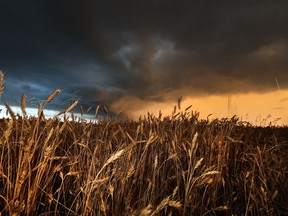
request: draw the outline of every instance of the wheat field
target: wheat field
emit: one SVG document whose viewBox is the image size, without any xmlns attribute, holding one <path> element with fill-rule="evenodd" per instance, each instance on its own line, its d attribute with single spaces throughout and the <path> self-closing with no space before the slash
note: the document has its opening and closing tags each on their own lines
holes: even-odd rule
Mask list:
<svg viewBox="0 0 288 216">
<path fill-rule="evenodd" d="M 97 124 L 79 119 L 75 120 L 60 120 L 58 116 L 51 118 L 46 118 L 43 113 L 44 108 L 62 91 L 56 89 L 39 108 L 38 117 L 27 116 L 26 110 L 27 96 L 23 95 L 21 105 L 22 115 L 15 114 L 7 102 L 6 107 L 10 117 L 0 119 L 0 215 L 150 215 L 287 215 L 288 209 L 288 127 L 257 127 L 239 120 L 235 117 L 228 119 L 219 119 L 211 121 L 199 119 L 199 113 L 191 110 L 191 106 L 180 112 L 176 108 L 171 116 L 163 117 L 149 114 L 137 120 L 125 120 L 119 121 L 107 118 L 99 120 Z M 77 104 L 76 100 L 72 105 L 58 114 L 62 115 L 72 111 Z M 2 75 L 1 92 L 5 93 Z M 95 117 L 99 110 L 97 106 Z"/>
</svg>

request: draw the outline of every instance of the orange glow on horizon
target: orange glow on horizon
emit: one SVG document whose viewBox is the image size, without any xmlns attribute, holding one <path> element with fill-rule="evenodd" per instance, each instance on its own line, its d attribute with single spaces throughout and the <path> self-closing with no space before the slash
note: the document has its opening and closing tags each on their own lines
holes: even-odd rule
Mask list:
<svg viewBox="0 0 288 216">
<path fill-rule="evenodd" d="M 205 118 L 212 113 L 210 119 L 231 117 L 236 114 L 241 120 L 250 122 L 253 124 L 265 126 L 270 123 L 280 125 L 288 125 L 288 117 L 287 113 L 288 107 L 288 90 L 278 90 L 273 92 L 263 93 L 247 93 L 221 96 L 221 95 L 200 97 L 196 98 L 183 98 L 181 105 L 182 110 L 191 105 L 193 106 L 190 110 L 192 110 L 200 112 L 200 118 Z M 145 115 L 149 112 L 157 116 L 160 109 L 164 116 L 171 115 L 174 107 L 177 103 L 177 101 L 168 103 L 146 102 L 140 100 L 136 102 L 138 109 L 131 112 L 133 114 L 129 117 L 136 118 Z"/>
</svg>

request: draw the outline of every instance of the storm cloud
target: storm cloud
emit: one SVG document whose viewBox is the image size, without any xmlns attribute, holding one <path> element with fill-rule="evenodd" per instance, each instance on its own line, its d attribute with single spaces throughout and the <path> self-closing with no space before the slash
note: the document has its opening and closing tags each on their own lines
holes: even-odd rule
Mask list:
<svg viewBox="0 0 288 216">
<path fill-rule="evenodd" d="M 139 101 L 155 102 L 176 101 L 179 96 L 200 97 L 204 95 L 234 94 L 249 92 L 268 92 L 276 89 L 275 77 L 282 89 L 288 88 L 288 29 L 288 3 L 284 1 L 215 1 L 174 1 L 60 1 L 0 2 L 0 25 L 1 29 L 0 40 L 1 47 L 0 58 L 0 68 L 6 72 L 6 99 L 16 97 L 24 91 L 36 98 L 44 98 L 56 88 L 63 88 L 63 94 L 57 101 L 59 108 L 65 105 L 59 101 L 66 101 L 72 98 L 80 99 L 82 105 L 89 106 L 104 105 L 113 109 L 125 108 L 120 104 L 129 103 L 136 111 Z"/>
</svg>

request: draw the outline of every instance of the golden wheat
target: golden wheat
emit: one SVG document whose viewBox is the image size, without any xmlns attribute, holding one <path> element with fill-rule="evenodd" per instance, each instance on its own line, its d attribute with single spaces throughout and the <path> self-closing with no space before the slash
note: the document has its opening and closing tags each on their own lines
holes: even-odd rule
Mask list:
<svg viewBox="0 0 288 216">
<path fill-rule="evenodd" d="M 25 94 L 22 96 L 21 105 L 22 114 L 25 116 L 27 115 L 26 109 L 27 99 L 27 95 Z"/>
<path fill-rule="evenodd" d="M 136 121 L 129 120 L 119 121 L 104 118 L 96 124 L 66 119 L 62 122 L 57 116 L 51 119 L 45 119 L 43 113 L 44 106 L 51 102 L 58 94 L 57 90 L 48 97 L 43 106 L 39 105 L 39 117 L 30 117 L 26 115 L 26 95 L 22 96 L 21 106 L 23 117 L 17 117 L 7 102 L 6 107 L 11 119 L 0 119 L 0 200 L 0 214 L 7 215 L 98 215 L 217 215 L 285 215 L 288 211 L 288 203 L 286 198 L 288 190 L 287 128 L 260 128 L 244 125 L 236 119 L 207 121 L 198 119 L 199 112 L 184 113 L 191 107 L 186 108 L 185 112 L 176 114 L 177 106 L 171 117 L 156 117 L 151 114 Z M 75 101 L 61 113 L 71 112 L 79 101 Z M 95 113 L 95 118 L 98 118 L 99 105 Z"/>
<path fill-rule="evenodd" d="M 58 116 L 65 113 L 70 112 L 78 103 L 78 101 L 74 101 L 67 109 L 63 110 L 58 113 Z"/>
<path fill-rule="evenodd" d="M 7 101 L 5 104 L 5 108 L 6 106 L 7 111 L 13 120 L 16 121 L 16 116 L 12 109 L 8 103 Z"/>
<path fill-rule="evenodd" d="M 54 101 L 54 98 L 62 91 L 60 89 L 56 89 L 46 100 L 44 104 L 44 106 L 45 106 L 51 102 L 53 99 Z"/>
</svg>

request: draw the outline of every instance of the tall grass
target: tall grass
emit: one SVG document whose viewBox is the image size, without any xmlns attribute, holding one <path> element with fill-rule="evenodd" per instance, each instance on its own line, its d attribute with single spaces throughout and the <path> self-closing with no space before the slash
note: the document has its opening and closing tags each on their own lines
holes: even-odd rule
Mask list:
<svg viewBox="0 0 288 216">
<path fill-rule="evenodd" d="M 57 117 L 46 119 L 42 112 L 44 107 L 59 93 L 58 89 L 47 98 L 44 106 L 39 106 L 39 117 L 28 117 L 25 112 L 26 96 L 22 98 L 22 116 L 14 114 L 8 103 L 6 106 L 11 117 L 0 121 L 0 210 L 1 214 L 18 215 L 185 215 L 283 215 L 288 212 L 288 165 L 287 127 L 271 127 L 261 128 L 239 122 L 237 118 L 208 121 L 200 120 L 197 112 L 189 111 L 190 106 L 183 112 L 176 113 L 176 109 L 170 117 L 154 116 L 150 114 L 135 121 L 130 120 L 120 121 L 105 119 L 95 124 L 82 120 L 60 121 Z M 68 113 L 76 106 L 75 102 L 60 114 Z M 94 116 L 98 116 L 99 106 Z"/>
</svg>

